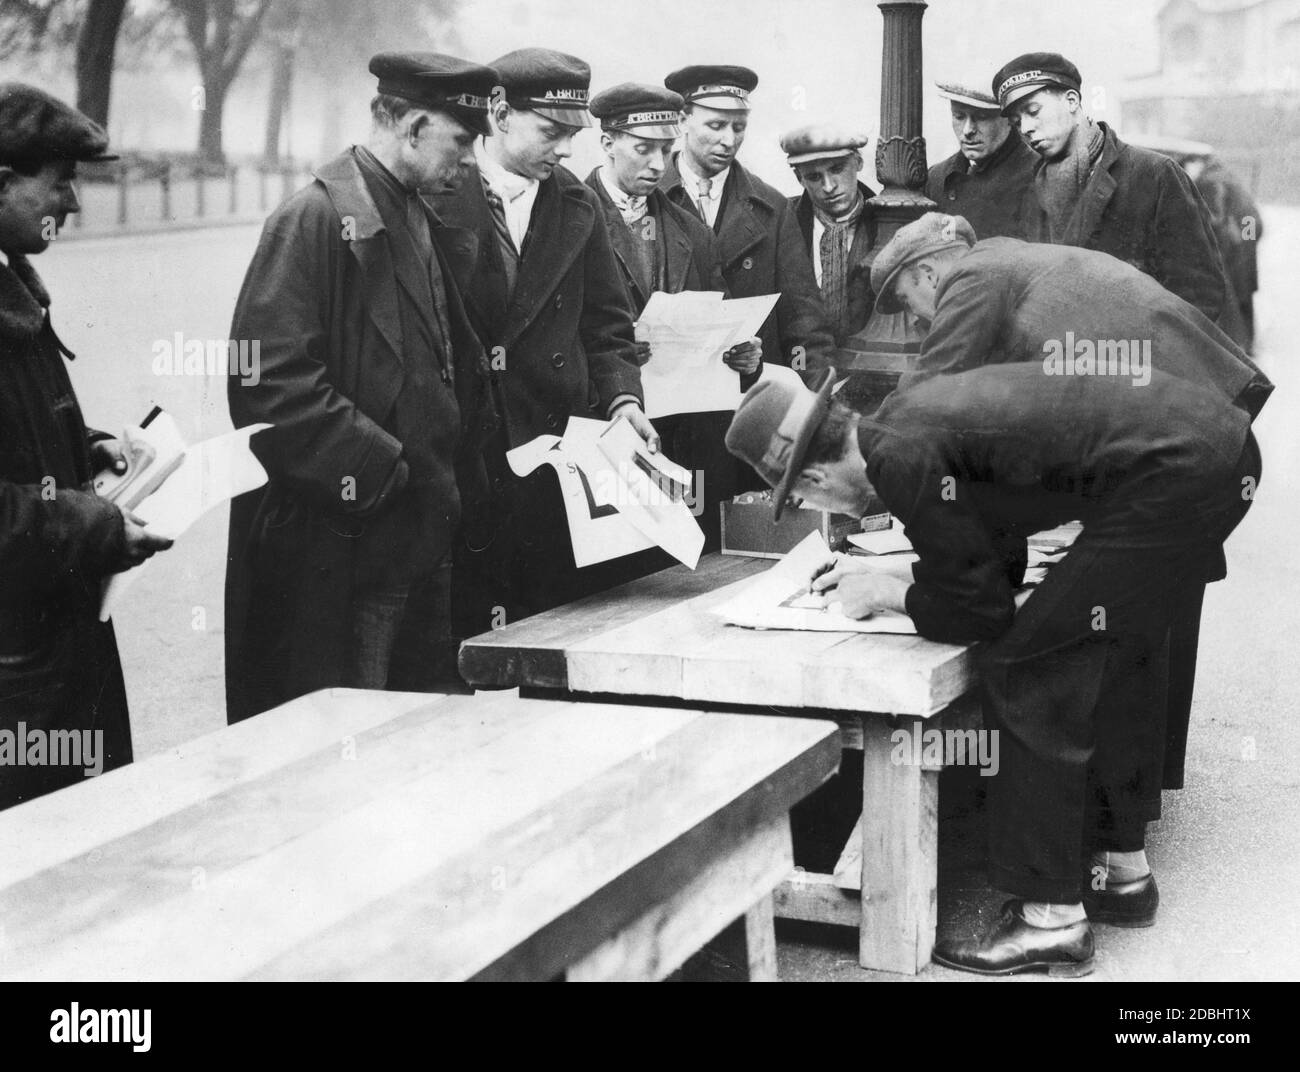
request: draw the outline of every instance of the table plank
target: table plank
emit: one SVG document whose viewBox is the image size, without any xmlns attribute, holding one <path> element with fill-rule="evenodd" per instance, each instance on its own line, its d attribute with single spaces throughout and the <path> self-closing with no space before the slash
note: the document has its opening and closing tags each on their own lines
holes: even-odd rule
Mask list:
<svg viewBox="0 0 1300 1072">
<path fill-rule="evenodd" d="M 830 774 L 839 758 L 834 724 L 787 719 L 756 735 L 750 720 L 689 711 L 520 700 L 506 693 L 457 698 L 340 692 L 309 697 L 217 734 L 186 756 L 159 756 L 0 815 L 0 845 L 17 838 L 48 812 L 51 830 L 69 822 L 81 799 L 112 807 L 114 795 L 137 800 L 148 786 L 164 804 L 150 822 L 81 817 L 103 838 L 90 849 L 85 838 L 45 867 L 0 880 L 0 973 L 9 978 L 459 978 L 490 968 L 542 931 L 527 965 L 553 971 L 610 932 L 593 926 L 593 917 L 611 926 L 686 879 L 710 837 L 770 820 Z M 276 727 L 295 730 L 315 725 L 311 742 L 278 748 Z M 193 783 L 191 769 L 202 774 L 202 797 L 176 788 Z M 669 848 L 688 853 L 668 870 L 659 865 Z M 254 772 L 255 752 L 275 752 L 276 761 Z M 339 729 L 351 730 L 348 749 L 340 749 Z"/>
</svg>

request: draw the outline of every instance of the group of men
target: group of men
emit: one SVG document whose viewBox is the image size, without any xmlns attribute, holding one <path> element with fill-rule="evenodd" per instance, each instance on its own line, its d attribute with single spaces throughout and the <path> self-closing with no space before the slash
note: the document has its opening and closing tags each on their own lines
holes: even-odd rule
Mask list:
<svg viewBox="0 0 1300 1072">
<path fill-rule="evenodd" d="M 1260 464 L 1249 427 L 1272 386 L 1232 339 L 1234 303 L 1208 213 L 1187 174 L 1169 158 L 1127 145 L 1083 110 L 1080 72 L 1066 58 L 1033 52 L 1010 62 L 983 87 L 943 83 L 959 152 L 929 170 L 928 194 L 940 206 L 881 246 L 873 190 L 860 179 L 867 135 L 827 123 L 791 130 L 780 142 L 803 192 L 788 199 L 738 161 L 755 72 L 740 66 L 687 66 L 657 84 L 622 83 L 589 98 L 590 69 L 567 53 L 527 47 L 483 65 L 432 53 L 380 53 L 370 135 L 318 169 L 267 221 L 234 310 L 231 340 L 258 340 L 261 366 L 256 380 L 232 376 L 227 391 L 234 424 L 268 423 L 252 443 L 270 478 L 231 507 L 226 618 L 228 718 L 236 722 L 321 686 L 432 690 L 455 675 L 445 658 L 458 639 L 560 604 L 653 567 L 653 557 L 579 571 L 553 473 L 511 471 L 506 452 L 544 434 L 562 434 L 570 417 L 626 419 L 651 449 L 695 472 L 707 547 L 717 548 L 719 502 L 765 481 L 786 496 L 852 512 L 877 491 L 921 555 L 911 585 L 856 573 L 847 562 L 816 581 L 851 614 L 906 610 L 923 636 L 989 643 L 981 659 L 988 726 L 1003 734 L 1003 772 L 991 797 L 991 862 L 994 881 L 1023 898 L 983 937 L 938 951 L 955 968 L 1086 972 L 1093 962 L 1090 920 L 1145 926 L 1155 919 L 1156 888 L 1142 852 L 1144 823 L 1158 815 L 1160 787 L 1178 785 L 1204 583 L 1223 575 L 1222 542 L 1247 509 Z M 0 86 L 0 715 L 115 732 L 107 766 L 130 760 L 130 737 L 111 627 L 94 620 L 102 578 L 166 547 L 130 515 L 94 497 L 93 471 L 121 464 L 120 447 L 87 432 L 65 373 L 45 293 L 25 258 L 49 245 L 40 220 L 74 211 L 77 160 L 103 159 L 107 142 L 91 121 L 30 86 Z M 719 290 L 732 297 L 780 296 L 758 335 L 723 358 L 747 393 L 736 413 L 664 417 L 652 424 L 643 409 L 640 367 L 655 358 L 634 331 L 654 291 Z M 904 312 L 927 332 L 918 365 L 878 412 L 858 415 L 831 400 L 836 354 L 873 316 Z M 1026 534 L 1073 519 L 1085 523 L 1077 543 L 1017 614 L 1011 593 L 1024 569 Z M 1148 343 L 1149 369 L 1125 378 L 1092 362 L 1054 371 L 1042 359 L 1054 342 L 1123 340 L 1126 377 Z M 605 162 L 583 180 L 562 165 L 595 121 Z M 58 786 L 0 774 L 0 807 Z M 1087 866 L 1101 866 L 1102 888 L 1079 885 Z M 763 364 L 792 367 L 795 376 L 760 377 Z"/>
</svg>

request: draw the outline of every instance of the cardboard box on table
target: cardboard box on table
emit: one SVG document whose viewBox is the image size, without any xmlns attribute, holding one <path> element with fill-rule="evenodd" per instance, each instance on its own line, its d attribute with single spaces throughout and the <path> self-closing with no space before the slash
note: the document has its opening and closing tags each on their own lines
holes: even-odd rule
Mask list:
<svg viewBox="0 0 1300 1072">
<path fill-rule="evenodd" d="M 782 557 L 813 531 L 819 531 L 833 550 L 841 550 L 846 536 L 855 532 L 889 528 L 890 516 L 878 499 L 869 514 L 861 518 L 809 508 L 786 509 L 779 521 L 774 521 L 774 506 L 770 492 L 749 492 L 720 505 L 722 516 L 721 554 L 728 555 L 777 559 Z"/>
</svg>

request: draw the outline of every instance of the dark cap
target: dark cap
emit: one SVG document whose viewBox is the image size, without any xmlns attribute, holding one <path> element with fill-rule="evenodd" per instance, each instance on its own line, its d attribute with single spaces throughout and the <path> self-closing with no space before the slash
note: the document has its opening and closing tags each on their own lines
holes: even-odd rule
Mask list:
<svg viewBox="0 0 1300 1072">
<path fill-rule="evenodd" d="M 903 308 L 894 292 L 894 285 L 903 269 L 930 254 L 956 248 L 970 248 L 976 243 L 977 237 L 969 222 L 962 216 L 929 212 L 899 229 L 874 258 L 871 270 L 871 287 L 875 295 L 875 309 L 885 313 L 901 312 Z"/>
<path fill-rule="evenodd" d="M 685 104 L 696 104 L 717 110 L 749 110 L 748 94 L 758 85 L 758 76 L 753 70 L 740 66 L 694 65 L 674 71 L 665 78 L 665 85 L 683 96 Z"/>
<path fill-rule="evenodd" d="M 864 132 L 830 123 L 822 123 L 801 126 L 785 133 L 779 140 L 780 147 L 787 155 L 787 162 L 793 167 L 805 163 L 848 156 L 859 151 L 868 144 L 868 135 Z"/>
<path fill-rule="evenodd" d="M 680 119 L 684 101 L 679 94 L 665 88 L 647 84 L 627 82 L 606 89 L 591 99 L 590 108 L 592 114 L 601 121 L 601 128 L 606 131 L 627 132 L 644 138 L 675 139 L 680 133 Z"/>
<path fill-rule="evenodd" d="M 593 125 L 587 108 L 590 82 L 590 66 L 581 59 L 558 51 L 541 48 L 524 48 L 506 54 L 493 62 L 510 104 L 515 107 L 533 111 L 555 122 L 576 127 L 588 127 Z"/>
<path fill-rule="evenodd" d="M 40 163 L 59 160 L 84 161 L 111 161 L 119 158 L 107 153 L 108 138 L 103 128 L 81 112 L 36 87 L 16 82 L 0 83 L 0 165 L 21 162 Z"/>
<path fill-rule="evenodd" d="M 1081 91 L 1081 76 L 1076 66 L 1058 53 L 1036 52 L 1022 55 L 1011 61 L 1000 69 L 993 78 L 992 88 L 1003 114 L 1017 101 L 1048 86 Z"/>
<path fill-rule="evenodd" d="M 378 78 L 378 92 L 404 99 L 422 108 L 447 112 L 471 129 L 484 134 L 489 132 L 487 118 L 492 90 L 499 81 L 496 70 L 451 56 L 427 52 L 386 52 L 375 55 L 370 61 L 368 70 Z"/>
</svg>

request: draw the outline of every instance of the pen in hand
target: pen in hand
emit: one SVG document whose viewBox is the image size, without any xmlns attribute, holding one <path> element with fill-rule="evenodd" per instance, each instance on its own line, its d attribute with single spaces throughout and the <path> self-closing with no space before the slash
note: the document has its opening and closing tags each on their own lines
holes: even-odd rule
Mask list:
<svg viewBox="0 0 1300 1072">
<path fill-rule="evenodd" d="M 810 596 L 815 593 L 813 585 L 816 580 L 823 575 L 832 571 L 836 565 L 835 561 L 826 562 L 816 570 L 810 579 L 808 592 Z"/>
</svg>

